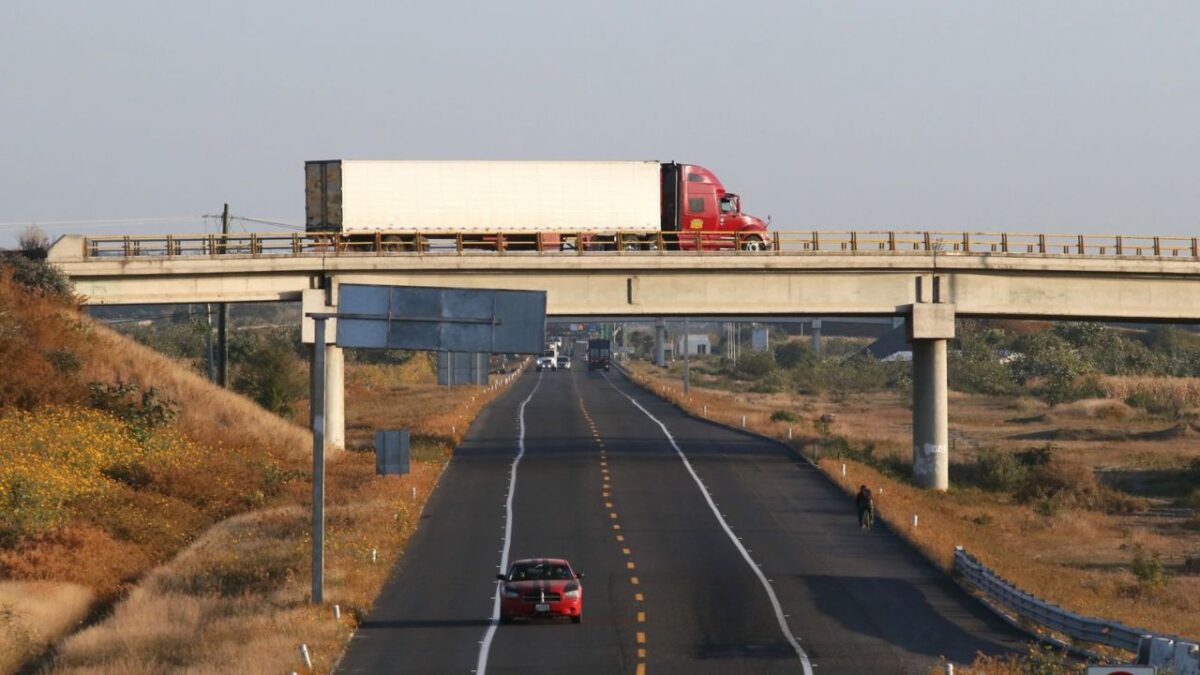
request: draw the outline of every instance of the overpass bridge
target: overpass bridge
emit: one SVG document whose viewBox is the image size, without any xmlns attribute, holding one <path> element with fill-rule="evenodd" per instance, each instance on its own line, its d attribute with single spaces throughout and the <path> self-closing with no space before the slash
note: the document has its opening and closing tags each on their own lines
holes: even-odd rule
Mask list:
<svg viewBox="0 0 1200 675">
<path fill-rule="evenodd" d="M 398 246 L 382 237 L 349 243 L 327 234 L 164 235 L 112 237 L 67 236 L 57 240 L 48 257 L 71 278 L 85 303 L 99 305 L 304 300 L 306 312 L 337 307 L 337 287 L 342 283 L 546 290 L 548 315 L 567 317 L 723 317 L 902 316 L 907 319 L 914 357 L 914 471 L 920 484 L 939 489 L 948 487 L 946 350 L 957 317 L 992 317 L 1200 322 L 1200 242 L 1195 238 L 990 233 L 777 231 L 767 251 L 741 251 L 738 242 L 696 242 L 695 250 L 675 250 L 663 233 L 615 233 L 613 241 L 624 241 L 627 234 L 644 243 L 635 250 L 548 249 L 538 243 L 521 250 L 506 247 L 501 232 L 481 240 L 465 240 L 461 234 L 427 233 Z M 342 438 L 341 396 L 332 396 L 329 424 L 333 441 Z M 332 346 L 328 359 L 331 390 L 343 380 L 341 352 Z"/>
</svg>

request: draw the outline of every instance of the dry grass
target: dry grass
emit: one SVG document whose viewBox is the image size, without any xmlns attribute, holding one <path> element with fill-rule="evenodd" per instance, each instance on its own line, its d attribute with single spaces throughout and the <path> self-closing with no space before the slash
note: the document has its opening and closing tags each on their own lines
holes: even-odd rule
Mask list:
<svg viewBox="0 0 1200 675">
<path fill-rule="evenodd" d="M 275 416 L 245 397 L 215 385 L 174 360 L 98 324 L 91 324 L 91 335 L 98 351 L 104 357 L 89 360 L 83 368 L 86 379 L 114 382 L 121 380 L 135 383 L 142 388 L 153 386 L 165 396 L 179 404 L 178 428 L 195 441 L 212 446 L 272 447 L 284 451 L 289 457 L 302 458 L 311 452 L 311 435 L 304 428 Z"/>
<path fill-rule="evenodd" d="M 81 622 L 92 605 L 94 594 L 86 587 L 69 583 L 0 581 L 0 672 L 12 672 Z"/>
<path fill-rule="evenodd" d="M 1200 549 L 1200 532 L 1187 526 L 1187 521 L 1139 514 L 1116 514 L 1068 508 L 1046 516 L 1002 493 L 958 488 L 942 494 L 920 490 L 869 465 L 849 460 L 822 459 L 819 466 L 849 494 L 864 483 L 875 487 L 880 511 L 899 533 L 948 570 L 955 545 L 963 545 L 1004 576 L 1037 595 L 1081 613 L 1113 619 L 1160 632 L 1200 636 L 1200 575 L 1183 572 L 1186 558 Z M 791 426 L 794 446 L 807 452 L 817 440 L 813 422 L 828 414 L 830 432 L 858 445 L 874 443 L 877 456 L 891 456 L 907 462 L 911 456 L 911 420 L 907 402 L 892 394 L 868 394 L 837 401 L 811 396 L 733 393 L 693 386 L 690 395 L 684 398 L 678 381 L 647 365 L 636 362 L 631 365 L 634 380 L 700 416 L 707 405 L 709 418 L 739 426 L 743 414 L 751 430 L 785 440 Z M 1084 404 L 1065 410 L 1048 411 L 1044 405 L 1013 407 L 1011 400 L 951 393 L 952 462 L 973 457 L 981 446 L 1017 450 L 1046 443 L 1021 437 L 1027 433 L 1060 430 L 1119 435 L 1160 430 L 1163 422 L 1150 419 L 1127 419 L 1105 411 L 1104 405 Z M 1193 438 L 1149 435 L 1150 440 L 1058 442 L 1059 454 L 1073 465 L 1088 467 L 1174 467 L 1200 454 Z M 1169 569 L 1180 569 L 1164 588 L 1141 587 L 1129 569 L 1135 545 L 1162 555 Z M 800 423 L 770 422 L 769 417 L 774 410 L 789 410 L 800 417 Z M 911 527 L 912 515 L 919 514 L 919 526 Z"/>
<path fill-rule="evenodd" d="M 1200 378 L 1190 377 L 1113 376 L 1105 376 L 1100 379 L 1101 387 L 1107 397 L 1124 401 L 1137 392 L 1157 399 L 1177 401 L 1180 407 L 1194 407 L 1200 405 Z"/>
<path fill-rule="evenodd" d="M 356 365 L 347 379 L 356 390 L 347 411 L 351 444 L 366 445 L 374 427 L 399 426 L 398 418 L 426 425 L 414 441 L 412 473 L 401 477 L 375 477 L 373 454 L 350 452 L 329 467 L 327 492 L 326 603 L 319 607 L 307 603 L 311 586 L 308 529 L 308 486 L 299 484 L 284 499 L 287 504 L 238 516 L 220 523 L 168 563 L 153 571 L 116 608 L 112 617 L 64 642 L 50 672 L 65 673 L 188 671 L 194 673 L 303 671 L 298 650 L 305 643 L 314 659 L 314 672 L 331 672 L 358 621 L 365 616 L 417 524 L 420 512 L 450 455 L 453 439 L 449 434 L 437 434 L 439 414 L 466 424 L 500 391 L 482 387 L 440 388 L 428 382 L 427 361 L 414 365 L 365 367 L 377 386 L 366 386 Z M 333 620 L 332 604 L 340 605 L 342 620 Z"/>
</svg>

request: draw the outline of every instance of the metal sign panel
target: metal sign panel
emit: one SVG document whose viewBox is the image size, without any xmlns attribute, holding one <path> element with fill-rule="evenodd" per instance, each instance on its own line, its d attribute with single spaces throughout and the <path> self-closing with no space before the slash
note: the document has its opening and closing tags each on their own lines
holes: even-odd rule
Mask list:
<svg viewBox="0 0 1200 675">
<path fill-rule="evenodd" d="M 546 294 L 541 291 L 485 290 L 432 287 L 386 286 L 342 283 L 339 287 L 337 346 L 341 347 L 402 349 L 435 351 L 540 354 L 545 328 Z"/>
<path fill-rule="evenodd" d="M 1122 665 L 1118 666 L 1088 666 L 1087 671 L 1087 675 L 1155 675 L 1157 671 L 1157 667 L 1136 665 Z"/>
</svg>

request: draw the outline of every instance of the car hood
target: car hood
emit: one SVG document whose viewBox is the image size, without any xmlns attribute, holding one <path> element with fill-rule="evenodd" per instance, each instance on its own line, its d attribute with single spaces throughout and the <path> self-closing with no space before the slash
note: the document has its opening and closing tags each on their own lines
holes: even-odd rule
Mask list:
<svg viewBox="0 0 1200 675">
<path fill-rule="evenodd" d="M 571 589 L 565 588 L 569 585 L 575 588 L 579 587 L 579 582 L 574 580 L 528 580 L 524 581 L 514 581 L 506 582 L 507 587 L 522 593 L 541 591 L 548 592 L 557 592 L 561 593 Z"/>
</svg>

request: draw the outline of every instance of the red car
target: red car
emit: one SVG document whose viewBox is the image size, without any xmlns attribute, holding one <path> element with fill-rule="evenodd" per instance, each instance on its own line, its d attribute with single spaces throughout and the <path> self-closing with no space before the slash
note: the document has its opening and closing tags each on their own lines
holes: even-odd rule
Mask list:
<svg viewBox="0 0 1200 675">
<path fill-rule="evenodd" d="M 537 618 L 569 617 L 574 624 L 582 621 L 582 581 L 584 574 L 573 571 L 569 563 L 564 559 L 536 558 L 519 560 L 512 563 L 508 573 L 497 575 L 498 580 L 504 582 L 499 589 L 501 596 L 500 622 L 504 624 L 510 623 L 514 617 Z"/>
</svg>

